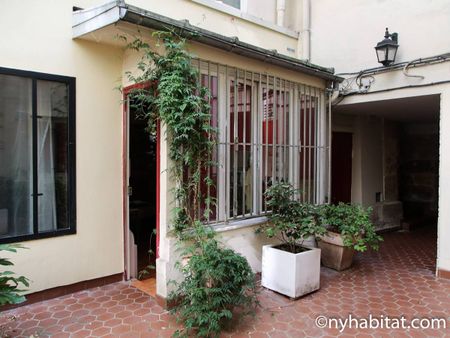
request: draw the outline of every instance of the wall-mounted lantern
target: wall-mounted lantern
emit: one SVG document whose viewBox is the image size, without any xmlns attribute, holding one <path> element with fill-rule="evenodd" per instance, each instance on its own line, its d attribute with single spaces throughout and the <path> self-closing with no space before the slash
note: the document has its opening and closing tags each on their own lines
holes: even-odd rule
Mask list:
<svg viewBox="0 0 450 338">
<path fill-rule="evenodd" d="M 384 39 L 377 44 L 375 48 L 377 54 L 378 62 L 386 66 L 387 66 L 394 62 L 399 45 L 398 44 L 398 34 L 394 33 L 390 34 L 387 27 L 384 38 Z"/>
</svg>

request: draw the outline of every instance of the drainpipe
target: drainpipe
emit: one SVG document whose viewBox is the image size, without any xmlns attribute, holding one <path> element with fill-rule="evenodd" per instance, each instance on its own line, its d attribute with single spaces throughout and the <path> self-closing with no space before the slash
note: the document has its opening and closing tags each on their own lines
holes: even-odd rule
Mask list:
<svg viewBox="0 0 450 338">
<path fill-rule="evenodd" d="M 303 52 L 299 53 L 298 57 L 306 61 L 310 61 L 311 55 L 310 50 L 311 36 L 310 38 L 311 25 L 310 21 L 311 17 L 311 0 L 302 0 L 302 16 L 303 18 L 302 23 L 302 27 L 301 32 L 299 37 L 297 50 Z"/>
<path fill-rule="evenodd" d="M 277 25 L 282 27 L 284 26 L 284 22 L 286 5 L 285 0 L 277 0 L 276 4 L 277 10 L 277 16 L 276 23 Z"/>
</svg>

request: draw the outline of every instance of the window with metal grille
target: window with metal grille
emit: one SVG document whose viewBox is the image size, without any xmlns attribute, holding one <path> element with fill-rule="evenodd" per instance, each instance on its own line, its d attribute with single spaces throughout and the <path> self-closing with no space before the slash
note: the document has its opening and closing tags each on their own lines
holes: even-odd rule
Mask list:
<svg viewBox="0 0 450 338">
<path fill-rule="evenodd" d="M 305 84 L 289 81 L 273 75 L 257 73 L 198 59 L 193 61 L 201 74 L 201 83 L 211 90 L 211 124 L 218 129 L 218 143 L 211 159 L 218 164 L 210 168 L 208 173 L 214 183 L 213 187 L 202 186 L 202 193 L 211 197 L 216 201 L 207 221 L 213 224 L 254 217 L 263 216 L 269 211 L 265 203 L 264 192 L 275 182 L 289 182 L 300 191 L 298 198 L 303 201 L 314 203 L 324 203 L 328 194 L 328 186 L 329 162 L 328 157 L 329 143 L 327 118 L 324 89 L 312 87 Z"/>
</svg>

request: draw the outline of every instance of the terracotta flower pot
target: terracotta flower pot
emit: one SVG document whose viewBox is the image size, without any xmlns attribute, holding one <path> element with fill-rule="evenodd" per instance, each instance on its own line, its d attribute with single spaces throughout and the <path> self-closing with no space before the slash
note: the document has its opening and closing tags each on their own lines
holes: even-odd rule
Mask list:
<svg viewBox="0 0 450 338">
<path fill-rule="evenodd" d="M 323 266 L 331 268 L 335 270 L 340 271 L 347 269 L 352 265 L 354 253 L 355 249 L 344 246 L 343 239 L 341 234 L 333 232 L 328 231 L 325 235 L 321 236 L 318 241 L 318 245 L 321 250 L 321 260 Z"/>
</svg>

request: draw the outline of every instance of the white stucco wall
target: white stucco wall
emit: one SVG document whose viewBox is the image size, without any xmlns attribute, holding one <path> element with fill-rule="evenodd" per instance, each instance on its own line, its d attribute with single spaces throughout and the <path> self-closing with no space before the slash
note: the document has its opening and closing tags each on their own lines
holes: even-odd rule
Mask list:
<svg viewBox="0 0 450 338">
<path fill-rule="evenodd" d="M 450 271 L 450 211 L 448 207 L 450 204 L 450 133 L 447 132 L 450 130 L 450 85 L 446 85 L 441 92 L 441 110 L 439 126 L 440 126 L 440 149 L 439 182 L 439 201 L 438 212 L 439 216 L 438 223 L 438 251 L 437 268 L 446 271 Z"/>
<path fill-rule="evenodd" d="M 360 141 L 361 155 L 360 159 L 361 169 L 361 190 L 362 194 L 361 203 L 365 206 L 370 206 L 375 204 L 376 200 L 376 192 L 383 192 L 382 149 L 382 123 L 379 118 L 371 116 L 359 116 L 357 129 L 360 134 Z"/>
<path fill-rule="evenodd" d="M 121 116 L 120 93 L 114 89 L 121 74 L 122 58 L 121 50 L 85 41 L 75 41 L 71 40 L 72 1 L 10 1 L 4 2 L 0 14 L 0 29 L 3 33 L 0 39 L 0 66 L 4 67 L 76 77 L 76 143 L 77 215 L 77 233 L 73 235 L 23 242 L 28 249 L 11 256 L 15 264 L 14 271 L 31 279 L 30 293 L 41 290 L 123 272 L 122 184 L 121 135 Z"/>
<path fill-rule="evenodd" d="M 383 39 L 385 28 L 388 27 L 391 33 L 395 32 L 399 34 L 399 47 L 396 61 L 401 62 L 423 57 L 449 52 L 450 40 L 450 19 L 450 2 L 446 0 L 414 1 L 408 0 L 347 0 L 343 1 L 327 0 L 313 0 L 311 10 L 311 42 L 312 62 L 335 67 L 337 72 L 349 72 L 378 66 L 374 46 Z"/>
</svg>

